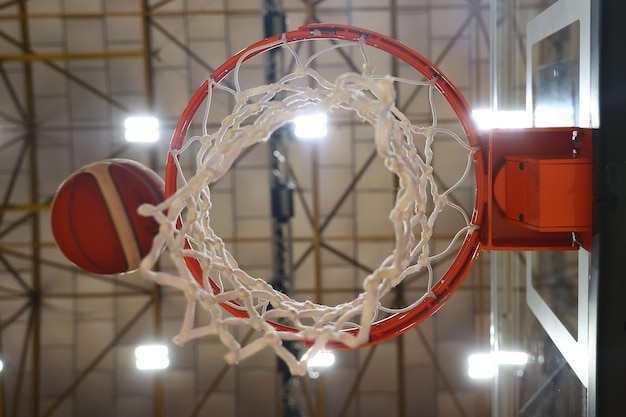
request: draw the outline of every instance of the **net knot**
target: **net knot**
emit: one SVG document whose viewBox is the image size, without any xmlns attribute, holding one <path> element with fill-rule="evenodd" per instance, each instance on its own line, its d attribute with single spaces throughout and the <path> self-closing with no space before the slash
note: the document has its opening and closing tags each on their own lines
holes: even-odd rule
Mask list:
<svg viewBox="0 0 626 417">
<path fill-rule="evenodd" d="M 440 195 L 435 195 L 433 198 L 433 202 L 434 202 L 436 206 L 441 207 L 447 205 L 448 205 L 449 199 L 447 195 L 443 194 L 438 194 Z"/>
<path fill-rule="evenodd" d="M 236 289 L 235 290 L 235 294 L 237 298 L 241 299 L 245 299 L 250 293 L 245 287 L 241 286 Z"/>
<path fill-rule="evenodd" d="M 421 253 L 418 258 L 417 263 L 419 266 L 424 267 L 428 266 L 430 262 L 429 256 L 425 253 Z"/>
<path fill-rule="evenodd" d="M 274 347 L 282 345 L 282 340 L 275 331 L 269 330 L 269 329 L 264 333 L 263 337 L 267 344 L 270 346 Z"/>
<path fill-rule="evenodd" d="M 362 74 L 365 75 L 369 75 L 373 74 L 375 67 L 375 66 L 368 62 L 365 62 L 362 66 Z"/>
</svg>

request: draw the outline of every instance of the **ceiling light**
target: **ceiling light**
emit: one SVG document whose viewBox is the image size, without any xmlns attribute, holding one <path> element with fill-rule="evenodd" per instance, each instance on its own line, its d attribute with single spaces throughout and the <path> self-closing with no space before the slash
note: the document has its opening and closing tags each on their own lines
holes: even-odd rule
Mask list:
<svg viewBox="0 0 626 417">
<path fill-rule="evenodd" d="M 468 375 L 473 379 L 485 379 L 494 378 L 496 367 L 501 365 L 506 366 L 515 366 L 522 367 L 526 365 L 528 361 L 528 354 L 524 352 L 514 351 L 500 351 L 487 353 L 473 354 L 468 357 Z"/>
<path fill-rule="evenodd" d="M 149 143 L 156 142 L 159 138 L 159 122 L 156 117 L 148 116 L 135 116 L 126 118 L 124 123 L 125 131 L 125 139 L 129 142 L 144 142 Z"/>
<path fill-rule="evenodd" d="M 329 351 L 319 351 L 312 357 L 307 361 L 307 372 L 308 376 L 312 379 L 317 379 L 320 375 L 320 370 L 328 368 L 335 364 L 335 356 L 333 352 Z"/>
<path fill-rule="evenodd" d="M 532 126 L 529 113 L 525 111 L 492 111 L 488 109 L 476 109 L 472 111 L 472 116 L 478 128 L 482 130 L 501 129 L 510 129 L 530 127 Z"/>
<path fill-rule="evenodd" d="M 293 122 L 294 124 L 294 133 L 297 138 L 302 139 L 319 139 L 324 137 L 328 134 L 327 123 L 327 115 L 324 113 L 315 113 L 311 114 L 296 117 Z"/>
<path fill-rule="evenodd" d="M 135 348 L 136 365 L 137 369 L 144 370 L 153 370 L 164 369 L 169 366 L 168 347 L 165 345 L 142 345 Z"/>
<path fill-rule="evenodd" d="M 325 368 L 334 365 L 335 361 L 335 356 L 333 352 L 329 351 L 320 351 L 307 362 L 307 366 L 311 368 Z"/>
</svg>

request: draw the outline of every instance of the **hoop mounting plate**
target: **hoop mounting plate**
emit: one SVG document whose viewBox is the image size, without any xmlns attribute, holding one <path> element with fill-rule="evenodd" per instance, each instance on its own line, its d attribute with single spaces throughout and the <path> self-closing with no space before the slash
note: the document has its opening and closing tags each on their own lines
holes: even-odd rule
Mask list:
<svg viewBox="0 0 626 417">
<path fill-rule="evenodd" d="M 493 250 L 578 250 L 578 242 L 585 248 L 591 248 L 592 203 L 593 195 L 591 158 L 593 129 L 571 128 L 538 128 L 514 130 L 495 130 L 478 138 L 482 148 L 486 150 L 487 216 L 482 225 L 480 238 L 482 249 Z M 568 201 L 585 205 L 585 210 L 576 217 L 576 225 L 557 224 L 550 220 L 548 225 L 538 221 L 529 221 L 528 215 L 524 220 L 519 218 L 521 212 L 517 212 L 522 206 L 538 212 L 541 207 L 552 212 L 551 217 L 558 216 L 558 206 L 546 207 L 546 201 L 540 201 L 542 191 L 561 189 L 561 195 L 570 195 Z M 519 164 L 523 160 L 535 165 L 537 175 L 526 175 L 522 177 L 511 174 L 506 176 L 506 166 L 514 163 Z M 553 175 L 563 175 L 569 172 L 583 173 L 582 177 L 554 179 Z M 548 161 L 559 163 L 557 169 L 540 172 L 539 166 L 547 167 Z M 560 207 L 568 202 L 560 200 Z M 521 195 L 527 188 L 529 193 Z"/>
</svg>

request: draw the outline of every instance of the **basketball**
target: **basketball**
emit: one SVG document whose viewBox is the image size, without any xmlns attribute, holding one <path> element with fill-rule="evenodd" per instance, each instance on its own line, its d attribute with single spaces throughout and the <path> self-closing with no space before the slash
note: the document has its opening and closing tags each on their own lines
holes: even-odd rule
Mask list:
<svg viewBox="0 0 626 417">
<path fill-rule="evenodd" d="M 77 266 L 87 271 L 103 275 L 125 273 L 137 269 L 141 260 L 150 250 L 154 236 L 158 234 L 158 223 L 151 217 L 144 217 L 137 213 L 138 207 L 145 203 L 156 204 L 164 200 L 164 182 L 154 171 L 135 161 L 123 159 L 110 159 L 91 164 L 78 169 L 61 184 L 55 195 L 51 208 L 51 227 L 56 244 L 64 255 Z"/>
</svg>

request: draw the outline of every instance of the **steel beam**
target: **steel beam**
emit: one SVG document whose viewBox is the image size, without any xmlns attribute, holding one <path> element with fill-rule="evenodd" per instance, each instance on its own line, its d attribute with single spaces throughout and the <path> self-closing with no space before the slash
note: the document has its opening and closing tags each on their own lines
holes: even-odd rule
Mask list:
<svg viewBox="0 0 626 417">
<path fill-rule="evenodd" d="M 61 74 L 71 81 L 84 88 L 96 96 L 102 99 L 118 109 L 124 111 L 128 111 L 128 108 L 108 95 L 95 88 L 95 87 L 66 70 L 64 68 L 48 59 L 43 59 L 42 62 L 55 71 Z M 22 49 L 24 54 L 36 54 L 28 45 L 15 39 L 4 32 L 0 30 L 0 37 L 9 43 L 18 48 Z M 32 61 L 24 61 L 25 65 Z"/>
<path fill-rule="evenodd" d="M 34 53 L 8 54 L 0 55 L 0 62 L 20 62 L 43 61 L 59 61 L 82 60 L 111 59 L 117 59 L 140 58 L 144 55 L 143 51 L 106 51 L 102 52 L 84 52 L 80 53 L 72 52 L 44 53 Z"/>
<path fill-rule="evenodd" d="M 60 406 L 76 389 L 89 375 L 96 367 L 115 347 L 118 343 L 132 328 L 139 320 L 150 308 L 154 300 L 149 299 L 135 315 L 126 324 L 119 332 L 86 367 L 56 399 L 43 413 L 41 417 L 48 417 L 53 415 Z"/>
</svg>

